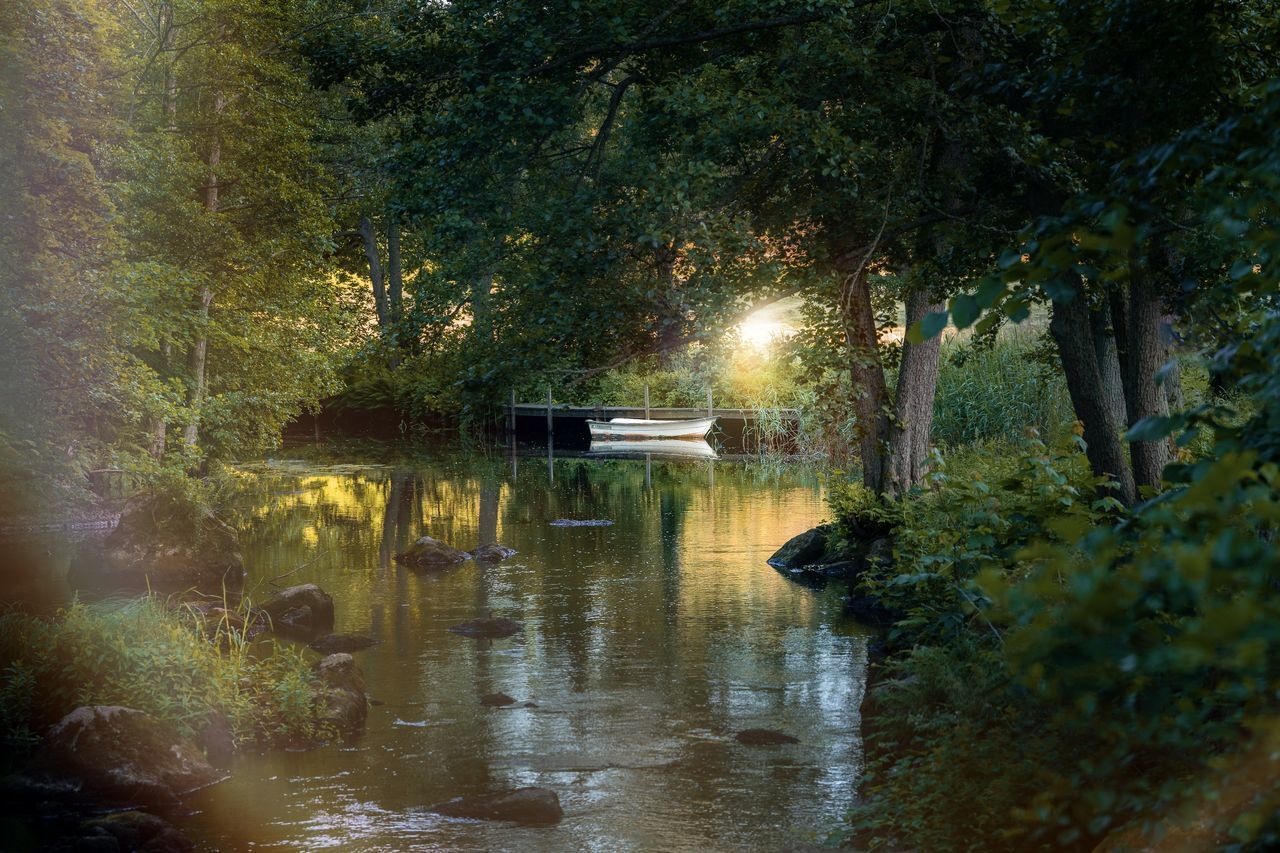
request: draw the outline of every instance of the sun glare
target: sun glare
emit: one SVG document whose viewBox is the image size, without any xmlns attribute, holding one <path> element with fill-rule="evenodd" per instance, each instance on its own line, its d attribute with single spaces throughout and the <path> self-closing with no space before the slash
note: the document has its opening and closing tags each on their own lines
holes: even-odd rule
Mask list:
<svg viewBox="0 0 1280 853">
<path fill-rule="evenodd" d="M 745 318 L 737 327 L 738 335 L 743 344 L 762 353 L 767 352 L 775 343 L 794 334 L 796 326 L 790 321 L 798 306 L 798 300 L 788 299 L 759 310 Z"/>
</svg>

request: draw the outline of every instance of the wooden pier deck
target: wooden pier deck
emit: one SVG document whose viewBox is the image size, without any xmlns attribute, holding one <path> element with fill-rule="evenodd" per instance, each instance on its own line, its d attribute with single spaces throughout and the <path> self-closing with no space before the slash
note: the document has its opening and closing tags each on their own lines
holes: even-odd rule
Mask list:
<svg viewBox="0 0 1280 853">
<path fill-rule="evenodd" d="M 550 408 L 552 416 L 557 419 L 590 419 L 605 420 L 618 417 L 633 418 L 646 418 L 646 409 L 642 406 L 574 406 L 566 404 L 552 404 Z M 647 416 L 652 419 L 675 420 L 712 417 L 750 422 L 758 418 L 757 410 L 736 408 L 682 408 L 650 407 Z M 504 407 L 504 414 L 510 418 L 513 408 L 515 417 L 536 417 L 546 419 L 549 406 L 545 403 L 518 403 L 513 407 L 509 404 Z M 798 412 L 793 409 L 781 409 L 780 413 L 783 419 L 793 420 L 798 418 Z"/>
</svg>

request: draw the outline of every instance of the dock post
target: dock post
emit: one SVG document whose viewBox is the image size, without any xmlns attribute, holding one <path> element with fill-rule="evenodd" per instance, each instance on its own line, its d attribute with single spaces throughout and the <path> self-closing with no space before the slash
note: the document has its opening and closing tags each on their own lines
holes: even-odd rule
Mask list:
<svg viewBox="0 0 1280 853">
<path fill-rule="evenodd" d="M 645 412 L 644 416 L 646 420 L 650 420 L 650 387 L 647 382 L 644 387 L 644 408 Z"/>
<path fill-rule="evenodd" d="M 708 417 L 713 417 L 713 408 L 712 391 L 709 386 L 706 393 L 707 409 Z"/>
<path fill-rule="evenodd" d="M 516 430 L 516 392 L 514 386 L 510 390 L 510 404 L 508 418 L 508 429 L 510 434 L 514 435 Z"/>
<path fill-rule="evenodd" d="M 548 437 L 553 436 L 554 432 L 553 422 L 552 399 L 552 389 L 548 385 L 547 392 L 547 404 L 546 417 L 547 433 Z"/>
</svg>

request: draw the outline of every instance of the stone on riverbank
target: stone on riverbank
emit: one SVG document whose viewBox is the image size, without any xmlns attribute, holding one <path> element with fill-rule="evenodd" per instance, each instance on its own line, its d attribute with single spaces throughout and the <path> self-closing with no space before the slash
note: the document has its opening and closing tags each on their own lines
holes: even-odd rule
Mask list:
<svg viewBox="0 0 1280 853">
<path fill-rule="evenodd" d="M 277 593 L 258 608 L 270 618 L 272 627 L 276 633 L 307 641 L 332 631 L 334 624 L 334 606 L 332 597 L 315 584 L 304 584 L 290 587 Z"/>
<path fill-rule="evenodd" d="M 103 801 L 126 804 L 173 805 L 183 795 L 221 780 L 226 776 L 208 763 L 198 746 L 181 736 L 169 725 L 141 711 L 117 706 L 84 706 L 71 712 L 50 730 L 40 764 L 54 775 L 76 780 L 83 791 Z"/>
<path fill-rule="evenodd" d="M 828 540 L 834 529 L 833 524 L 823 524 L 794 536 L 780 547 L 767 561 L 772 566 L 785 569 L 800 568 L 820 562 L 827 548 Z"/>
<path fill-rule="evenodd" d="M 429 536 L 423 536 L 405 551 L 395 555 L 395 561 L 410 568 L 427 569 L 436 569 L 453 565 L 466 561 L 470 555 Z"/>
<path fill-rule="evenodd" d="M 235 590 L 242 588 L 245 572 L 235 531 L 207 508 L 194 508 L 162 496 L 140 495 L 128 500 L 114 530 L 103 539 L 100 546 L 88 548 L 75 559 L 71 572 L 75 580 L 94 586 L 117 586 L 133 589 L 152 589 L 169 592 L 193 588 L 208 592 L 221 592 L 224 588 Z"/>
<path fill-rule="evenodd" d="M 851 541 L 843 541 L 837 534 L 836 524 L 824 524 L 797 535 L 787 542 L 767 560 L 769 564 L 793 579 L 804 582 L 837 579 L 855 580 L 874 563 L 890 559 L 892 548 L 892 538 L 887 528 L 845 530 L 845 535 Z"/>
<path fill-rule="evenodd" d="M 546 788 L 526 787 L 495 794 L 458 798 L 431 806 L 430 811 L 451 817 L 498 821 L 509 821 L 527 825 L 549 825 L 557 823 L 563 818 L 563 811 L 556 793 Z"/>
<path fill-rule="evenodd" d="M 363 635 L 347 634 L 328 634 L 317 639 L 309 644 L 310 648 L 323 654 L 348 653 L 362 650 L 382 643 L 382 640 Z"/>
<path fill-rule="evenodd" d="M 522 630 L 523 624 L 515 620 L 500 617 L 496 618 L 490 616 L 475 619 L 452 626 L 447 629 L 451 632 L 471 637 L 497 639 L 511 636 Z"/>
<path fill-rule="evenodd" d="M 316 694 L 321 707 L 319 718 L 320 725 L 343 737 L 349 737 L 362 731 L 366 720 L 368 705 L 363 674 L 359 666 L 351 655 L 346 653 L 336 653 L 323 658 L 312 667 L 321 682 Z"/>
<path fill-rule="evenodd" d="M 772 746 L 799 743 L 799 738 L 774 730 L 757 728 L 744 730 L 735 735 L 735 740 L 745 745 L 752 746 Z"/>
<path fill-rule="evenodd" d="M 471 557 L 478 562 L 499 562 L 515 555 L 517 551 L 509 547 L 499 544 L 491 543 L 482 545 L 470 552 Z"/>
</svg>

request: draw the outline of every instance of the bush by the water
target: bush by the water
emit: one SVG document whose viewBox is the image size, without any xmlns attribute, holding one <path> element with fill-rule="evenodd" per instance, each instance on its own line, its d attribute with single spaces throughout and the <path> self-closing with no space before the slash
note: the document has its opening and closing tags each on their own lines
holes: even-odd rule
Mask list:
<svg viewBox="0 0 1280 853">
<path fill-rule="evenodd" d="M 1191 850 L 1229 843 L 1236 849 L 1261 849 L 1280 840 L 1280 719 L 1276 699 L 1280 683 L 1280 601 L 1274 591 L 1280 563 L 1274 540 L 1280 512 L 1280 473 L 1266 426 L 1276 407 L 1274 400 L 1241 426 L 1220 419 L 1214 456 L 1170 469 L 1166 494 L 1127 512 L 1114 505 L 1070 445 L 1052 452 L 1034 440 L 1019 454 L 1001 446 L 971 448 L 950 461 L 937 460 L 928 490 L 895 509 L 895 561 L 864 576 L 860 589 L 900 615 L 892 630 L 893 646 L 903 650 L 882 668 L 865 712 L 869 772 L 847 833 L 871 848 L 903 846 L 939 850 L 1090 849 L 1111 833 L 1140 833 L 1143 825 L 1178 833 Z M 854 521 L 876 507 L 856 486 L 833 490 L 833 509 Z"/>
<path fill-rule="evenodd" d="M 238 742 L 304 742 L 315 735 L 316 706 L 312 691 L 316 681 L 301 651 L 278 646 L 272 641 L 252 646 L 228 616 L 209 624 L 187 608 L 171 608 L 155 597 L 74 605 L 59 613 L 44 617 L 12 609 L 0 616 L 0 734 L 14 752 L 34 745 L 43 731 L 71 710 L 83 705 L 119 705 L 141 710 L 174 725 L 185 736 L 197 735 L 213 710 L 225 715 Z"/>
</svg>

